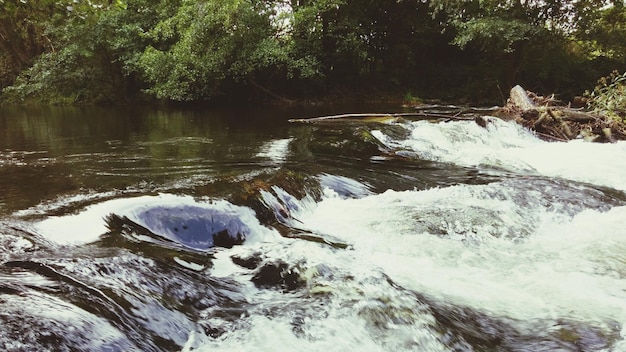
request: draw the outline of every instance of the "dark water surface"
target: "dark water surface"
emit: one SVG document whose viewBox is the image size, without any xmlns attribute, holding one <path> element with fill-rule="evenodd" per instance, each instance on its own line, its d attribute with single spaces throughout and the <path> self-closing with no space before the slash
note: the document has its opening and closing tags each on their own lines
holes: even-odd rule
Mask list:
<svg viewBox="0 0 626 352">
<path fill-rule="evenodd" d="M 61 194 L 90 190 L 98 191 L 123 190 L 144 183 L 151 183 L 158 187 L 164 184 L 198 177 L 207 180 L 212 177 L 259 168 L 260 161 L 254 156 L 263 143 L 274 138 L 287 138 L 289 126 L 286 121 L 291 113 L 280 110 L 270 111 L 241 109 L 223 110 L 156 110 L 148 108 L 57 108 L 53 107 L 31 108 L 26 107 L 0 110 L 0 149 L 2 153 L 0 176 L 0 187 L 4 191 L 0 199 L 4 211 L 13 211 L 36 205 L 43 201 L 53 200 Z"/>
<path fill-rule="evenodd" d="M 11 107 L 0 108 L 0 351 L 476 351 L 624 351 L 626 312 L 626 143 L 599 145 L 581 142 L 545 143 L 514 124 L 495 120 L 484 129 L 473 122 L 439 119 L 348 119 L 290 123 L 289 119 L 353 112 L 398 112 L 401 108 L 386 106 L 336 106 L 332 107 L 182 108 L 121 107 L 117 108 Z"/>
</svg>

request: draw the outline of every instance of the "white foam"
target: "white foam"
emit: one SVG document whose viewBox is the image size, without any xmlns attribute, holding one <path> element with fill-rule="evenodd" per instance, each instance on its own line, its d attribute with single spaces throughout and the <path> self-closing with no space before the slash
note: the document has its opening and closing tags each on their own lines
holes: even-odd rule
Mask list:
<svg viewBox="0 0 626 352">
<path fill-rule="evenodd" d="M 236 206 L 224 200 L 216 200 L 209 202 L 198 201 L 192 197 L 169 194 L 160 194 L 156 196 L 144 196 L 111 200 L 89 206 L 77 214 L 50 217 L 34 224 L 35 231 L 53 242 L 66 245 L 78 245 L 96 241 L 99 237 L 107 232 L 106 223 L 103 219 L 110 214 L 115 214 L 121 216 L 126 216 L 135 221 L 141 223 L 141 219 L 137 216 L 152 206 L 171 207 L 190 206 L 215 210 L 216 209 L 231 213 L 249 226 L 252 234 L 246 241 L 254 241 L 268 235 L 273 235 L 273 231 L 261 225 L 252 210 L 248 208 Z"/>
<path fill-rule="evenodd" d="M 351 243 L 358 257 L 368 258 L 372 265 L 381 269 L 402 285 L 437 299 L 520 320 L 565 318 L 588 320 L 613 320 L 626 322 L 626 261 L 621 259 L 626 250 L 626 207 L 618 207 L 604 213 L 593 210 L 584 211 L 573 217 L 551 212 L 539 205 L 520 207 L 506 200 L 491 200 L 480 196 L 480 190 L 500 185 L 461 186 L 423 191 L 388 192 L 359 199 L 342 199 L 335 197 L 324 199 L 314 208 L 295 216 L 312 231 L 326 233 Z M 456 204 L 464 204 L 471 211 L 499 214 L 504 223 L 511 221 L 537 221 L 527 238 L 520 240 L 494 236 L 486 218 L 482 224 L 479 218 L 464 218 L 462 213 L 445 212 L 456 209 Z M 439 209 L 453 219 L 441 218 L 441 227 L 446 229 L 446 221 L 453 224 L 444 235 L 431 233 L 421 223 L 421 212 L 426 209 Z M 529 215 L 520 219 L 520 213 Z"/>
<path fill-rule="evenodd" d="M 289 145 L 292 140 L 292 138 L 285 139 L 273 140 L 264 144 L 260 149 L 261 150 L 257 153 L 257 157 L 267 158 L 271 160 L 276 163 L 281 163 L 286 161 L 287 156 L 289 149 Z"/>
<path fill-rule="evenodd" d="M 538 172 L 543 175 L 562 178 L 604 186 L 626 191 L 626 141 L 605 144 L 586 142 L 581 139 L 568 142 L 543 143 L 539 145 L 515 149 L 510 151 L 510 157 L 516 157 L 530 165 Z"/>
<path fill-rule="evenodd" d="M 424 120 L 403 125 L 412 132 L 407 139 L 395 140 L 378 130 L 373 132 L 374 136 L 391 149 L 402 155 L 404 151 L 409 151 L 422 159 L 451 163 L 463 166 L 495 168 L 524 173 L 532 172 L 551 177 L 557 177 L 611 187 L 622 191 L 626 190 L 626 178 L 623 173 L 626 168 L 626 141 L 606 144 L 594 143 L 577 140 L 566 142 L 544 142 L 516 123 L 493 119 L 485 129 L 470 121 L 456 121 L 444 123 L 431 123 Z"/>
<path fill-rule="evenodd" d="M 24 316 L 26 320 L 36 316 L 36 324 L 42 326 L 41 330 L 22 334 L 29 334 L 23 337 L 24 342 L 35 344 L 34 338 L 40 335 L 44 338 L 48 336 L 44 330 L 46 326 L 63 327 L 68 331 L 68 343 L 82 343 L 81 347 L 87 350 L 107 350 L 114 347 L 129 348 L 133 347 L 125 336 L 107 320 L 83 309 L 50 295 L 44 295 L 38 292 L 28 292 L 28 299 L 24 299 L 24 295 L 12 297 L 3 298 L 3 308 L 4 314 Z M 23 344 L 18 340 L 8 341 L 0 338 L 0 344 L 9 350 L 26 350 L 33 347 Z M 97 332 L 97 338 L 81 338 L 85 336 L 93 337 L 92 332 Z M 68 346 L 56 346 L 60 349 Z M 77 335 L 76 341 L 71 340 Z M 12 330 L 9 325 L 8 331 Z"/>
</svg>

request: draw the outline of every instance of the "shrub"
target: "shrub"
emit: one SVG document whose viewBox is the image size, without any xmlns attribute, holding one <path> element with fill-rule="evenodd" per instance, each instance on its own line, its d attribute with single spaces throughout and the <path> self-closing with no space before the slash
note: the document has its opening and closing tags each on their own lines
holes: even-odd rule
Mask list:
<svg viewBox="0 0 626 352">
<path fill-rule="evenodd" d="M 619 122 L 626 123 L 626 71 L 622 75 L 617 71 L 613 71 L 609 76 L 603 77 L 598 80 L 598 84 L 592 92 L 585 92 L 588 99 L 587 104 L 590 109 L 595 112 L 609 117 Z"/>
</svg>

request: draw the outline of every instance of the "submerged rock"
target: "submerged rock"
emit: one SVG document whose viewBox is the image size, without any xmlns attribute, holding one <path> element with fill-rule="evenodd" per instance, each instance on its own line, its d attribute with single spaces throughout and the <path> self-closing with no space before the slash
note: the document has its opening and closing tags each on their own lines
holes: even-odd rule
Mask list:
<svg viewBox="0 0 626 352">
<path fill-rule="evenodd" d="M 262 263 L 263 259 L 261 256 L 261 252 L 256 252 L 249 255 L 234 255 L 230 257 L 233 263 L 241 267 L 248 269 L 255 269 Z"/>
<path fill-rule="evenodd" d="M 266 288 L 278 287 L 286 291 L 292 291 L 302 286 L 304 283 L 298 270 L 281 261 L 275 261 L 277 262 L 267 263 L 259 268 L 255 275 L 253 276 L 252 281 L 257 287 Z"/>
<path fill-rule="evenodd" d="M 125 230 L 136 235 L 146 236 L 172 244 L 176 244 L 193 249 L 204 250 L 214 247 L 222 247 L 229 248 L 243 243 L 250 232 L 249 228 L 239 217 L 236 213 L 220 209 L 189 205 L 167 206 L 158 205 L 149 207 L 143 210 L 134 213 L 131 217 L 112 214 L 106 218 L 108 230 L 115 231 Z"/>
</svg>

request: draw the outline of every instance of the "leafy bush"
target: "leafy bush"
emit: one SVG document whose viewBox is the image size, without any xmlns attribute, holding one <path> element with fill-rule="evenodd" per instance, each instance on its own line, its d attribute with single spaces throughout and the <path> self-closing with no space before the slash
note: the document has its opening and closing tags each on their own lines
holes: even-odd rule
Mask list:
<svg viewBox="0 0 626 352">
<path fill-rule="evenodd" d="M 598 84 L 592 92 L 586 92 L 588 108 L 600 114 L 606 115 L 619 122 L 626 123 L 626 71 L 622 75 L 617 71 L 613 71 L 609 76 L 603 77 L 598 80 Z"/>
</svg>

